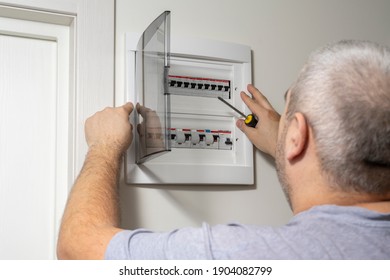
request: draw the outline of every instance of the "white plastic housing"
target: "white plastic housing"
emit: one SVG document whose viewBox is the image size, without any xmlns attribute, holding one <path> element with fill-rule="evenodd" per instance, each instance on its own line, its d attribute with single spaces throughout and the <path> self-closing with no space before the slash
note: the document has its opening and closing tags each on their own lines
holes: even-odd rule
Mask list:
<svg viewBox="0 0 390 280">
<path fill-rule="evenodd" d="M 185 89 L 182 94 L 175 92 L 170 95 L 171 103 L 171 130 L 174 134 L 171 140 L 171 151 L 161 155 L 141 164 L 135 163 L 135 144 L 131 146 L 127 152 L 125 166 L 125 175 L 127 184 L 221 184 L 250 185 L 254 183 L 253 149 L 251 143 L 243 133 L 236 127 L 235 123 L 239 115 L 216 98 L 222 92 L 211 92 L 209 97 L 207 91 L 197 95 L 197 90 L 193 91 Z M 223 93 L 224 98 L 234 106 L 246 114 L 250 113 L 239 96 L 240 91 L 246 90 L 247 84 L 251 83 L 251 51 L 248 46 L 202 39 L 185 37 L 171 38 L 170 68 L 169 76 L 189 77 L 189 81 L 204 79 L 208 84 L 211 79 L 223 86 L 230 86 L 229 96 Z M 126 101 L 140 100 L 136 96 L 135 83 L 135 54 L 140 34 L 128 33 L 126 37 L 126 72 L 127 90 Z M 218 141 L 213 142 L 211 132 Z M 137 133 L 136 125 L 133 124 L 134 129 L 133 133 Z M 220 132 L 219 137 L 215 136 Z"/>
</svg>

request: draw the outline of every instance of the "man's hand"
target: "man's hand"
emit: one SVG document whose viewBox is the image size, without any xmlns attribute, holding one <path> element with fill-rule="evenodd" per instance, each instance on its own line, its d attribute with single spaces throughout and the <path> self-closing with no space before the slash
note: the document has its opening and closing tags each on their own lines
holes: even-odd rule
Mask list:
<svg viewBox="0 0 390 280">
<path fill-rule="evenodd" d="M 134 107 L 130 102 L 120 107 L 114 108 L 107 108 L 95 114 L 86 121 L 85 128 L 86 138 L 89 148 L 83 167 L 73 186 L 63 217 L 57 247 L 58 259 L 102 259 L 108 243 L 115 234 L 120 231 L 119 224 L 120 224 L 118 186 L 122 153 L 128 148 L 132 140 L 132 129 L 128 119 Z"/>
<path fill-rule="evenodd" d="M 119 156 L 128 148 L 132 141 L 133 136 L 132 133 L 132 127 L 129 121 L 129 116 L 133 110 L 133 104 L 129 102 L 120 107 L 112 108 L 107 107 L 102 111 L 96 113 L 88 119 L 85 124 L 85 130 L 86 140 L 89 147 L 101 149 L 107 148 L 118 153 Z"/>
<path fill-rule="evenodd" d="M 260 150 L 270 155 L 275 158 L 276 144 L 278 136 L 278 132 L 279 126 L 280 116 L 271 105 L 262 93 L 256 88 L 252 85 L 248 85 L 247 89 L 252 96 L 252 98 L 245 93 L 241 91 L 241 97 L 244 102 L 248 107 L 253 114 L 256 115 L 259 121 L 255 128 L 249 127 L 244 124 L 244 120 L 240 119 L 237 122 L 237 127 L 241 129 L 247 136 L 252 143 Z"/>
</svg>

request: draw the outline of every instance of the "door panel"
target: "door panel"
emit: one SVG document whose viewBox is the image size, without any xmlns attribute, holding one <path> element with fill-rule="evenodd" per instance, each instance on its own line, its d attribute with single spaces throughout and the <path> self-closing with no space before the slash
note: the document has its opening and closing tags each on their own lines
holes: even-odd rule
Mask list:
<svg viewBox="0 0 390 280">
<path fill-rule="evenodd" d="M 87 117 L 107 106 L 113 106 L 114 96 L 114 17 L 115 1 L 87 0 L 0 0 L 0 177 L 0 259 L 56 259 L 56 242 L 60 223 L 68 194 L 74 180 L 83 164 L 87 150 L 84 132 L 84 124 Z"/>
<path fill-rule="evenodd" d="M 69 147 L 67 139 L 61 139 L 68 134 L 69 66 L 69 27 L 4 18 L 0 18 L 1 29 L 0 34 L 0 188 L 0 259 L 45 259 L 54 258 L 59 215 L 56 210 L 65 203 L 67 194 L 68 152 Z"/>
</svg>

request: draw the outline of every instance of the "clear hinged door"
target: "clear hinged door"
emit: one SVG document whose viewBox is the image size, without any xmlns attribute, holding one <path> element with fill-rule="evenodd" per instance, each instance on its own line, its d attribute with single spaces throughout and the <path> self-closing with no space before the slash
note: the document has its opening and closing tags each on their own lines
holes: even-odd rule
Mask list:
<svg viewBox="0 0 390 280">
<path fill-rule="evenodd" d="M 170 11 L 165 11 L 149 25 L 142 35 L 138 43 L 137 47 L 135 63 L 135 82 L 136 98 L 135 102 L 136 106 L 136 110 L 134 122 L 137 128 L 137 133 L 135 133 L 136 157 L 136 163 L 141 163 L 147 160 L 170 150 L 169 132 L 170 122 L 170 103 L 167 84 L 170 50 Z"/>
</svg>

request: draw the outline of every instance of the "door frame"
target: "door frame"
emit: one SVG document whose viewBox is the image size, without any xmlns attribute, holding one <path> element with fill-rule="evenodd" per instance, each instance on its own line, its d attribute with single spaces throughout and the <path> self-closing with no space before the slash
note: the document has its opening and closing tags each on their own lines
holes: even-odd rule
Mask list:
<svg viewBox="0 0 390 280">
<path fill-rule="evenodd" d="M 70 110 L 71 141 L 72 161 L 69 167 L 69 180 L 71 184 L 82 167 L 87 149 L 84 134 L 84 121 L 92 114 L 108 106 L 114 106 L 114 96 L 115 36 L 115 0 L 110 1 L 102 0 L 13 0 L 0 1 L 0 5 L 16 8 L 21 10 L 18 15 L 36 21 L 65 25 L 70 26 L 74 62 L 73 68 L 75 73 L 71 73 L 71 85 L 74 91 L 74 100 L 70 101 L 71 106 Z"/>
<path fill-rule="evenodd" d="M 68 141 L 68 163 L 58 163 L 62 165 L 67 164 L 67 174 L 57 174 L 60 179 L 66 181 L 66 188 L 59 190 L 61 199 L 57 199 L 55 205 L 57 214 L 56 223 L 56 230 L 57 234 L 68 194 L 73 183 L 83 164 L 88 147 L 85 140 L 84 129 L 85 120 L 94 113 L 108 106 L 114 106 L 115 94 L 114 80 L 115 70 L 115 0 L 110 1 L 104 0 L 10 0 L 4 1 L 0 0 L 0 16 L 68 26 L 70 31 L 69 78 L 69 108 L 59 108 L 59 110 L 68 110 L 68 126 L 69 135 L 64 135 L 63 139 L 57 141 Z"/>
</svg>

